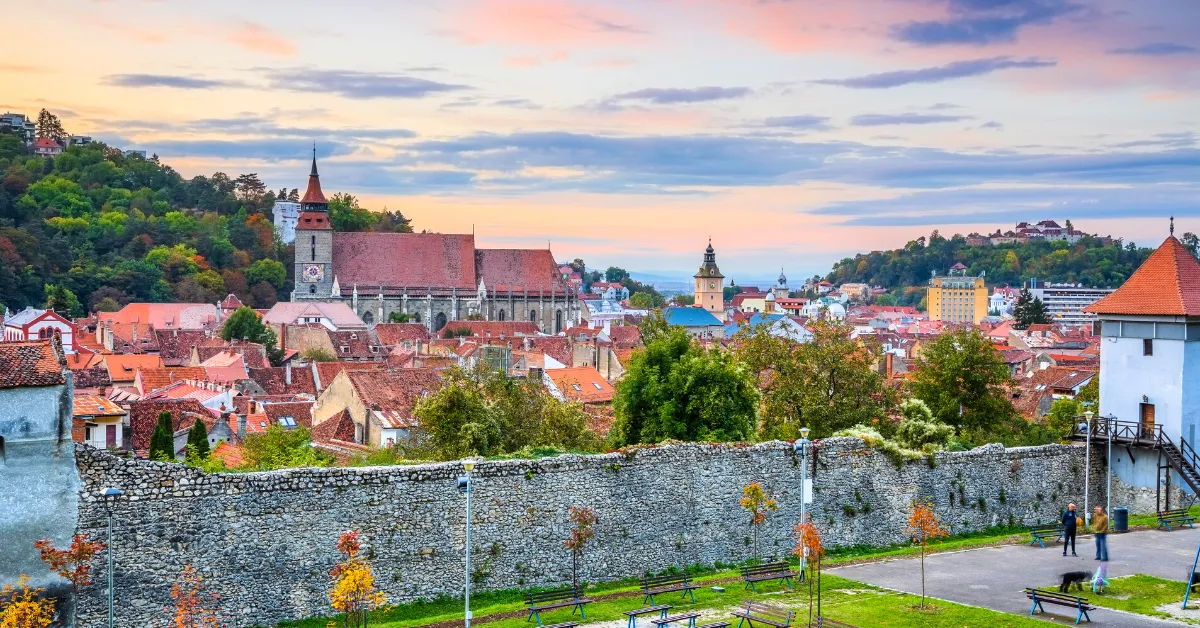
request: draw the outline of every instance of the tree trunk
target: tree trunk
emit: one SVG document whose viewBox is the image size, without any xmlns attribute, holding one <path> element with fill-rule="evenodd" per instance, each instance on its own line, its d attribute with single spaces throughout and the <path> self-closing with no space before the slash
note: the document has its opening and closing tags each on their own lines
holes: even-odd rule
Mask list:
<svg viewBox="0 0 1200 628">
<path fill-rule="evenodd" d="M 923 543 L 921 546 L 921 581 L 922 587 L 921 608 L 924 609 L 925 607 L 925 571 L 924 567 L 925 551 L 925 547 Z"/>
</svg>

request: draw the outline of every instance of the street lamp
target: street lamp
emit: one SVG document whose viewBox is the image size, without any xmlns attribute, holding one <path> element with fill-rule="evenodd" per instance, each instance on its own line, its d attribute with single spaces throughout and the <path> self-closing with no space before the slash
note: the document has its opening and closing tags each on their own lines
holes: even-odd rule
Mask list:
<svg viewBox="0 0 1200 628">
<path fill-rule="evenodd" d="M 801 490 L 801 523 L 805 523 L 805 505 L 808 497 L 807 466 L 807 461 L 808 449 L 811 444 L 807 437 L 810 432 L 809 427 L 802 427 L 800 430 L 801 438 L 796 441 L 794 447 L 796 452 L 801 458 L 801 477 L 802 481 Z"/>
<path fill-rule="evenodd" d="M 107 516 L 107 568 L 108 628 L 114 628 L 114 588 L 113 565 L 113 508 L 123 493 L 120 489 L 113 487 L 108 487 L 101 493 Z"/>
<path fill-rule="evenodd" d="M 462 465 L 466 474 L 458 478 L 458 489 L 466 495 L 465 553 L 465 587 L 464 592 L 465 628 L 470 628 L 472 617 L 470 607 L 470 583 L 471 579 L 470 558 L 471 543 L 470 538 L 471 515 L 470 510 L 472 487 L 472 473 L 476 464 L 475 460 L 469 458 L 462 461 Z"/>
<path fill-rule="evenodd" d="M 1091 517 L 1089 508 L 1090 486 L 1090 444 L 1093 427 L 1092 422 L 1093 412 L 1089 410 L 1084 412 L 1085 424 L 1086 445 L 1085 456 L 1085 479 L 1084 512 L 1089 522 Z"/>
</svg>

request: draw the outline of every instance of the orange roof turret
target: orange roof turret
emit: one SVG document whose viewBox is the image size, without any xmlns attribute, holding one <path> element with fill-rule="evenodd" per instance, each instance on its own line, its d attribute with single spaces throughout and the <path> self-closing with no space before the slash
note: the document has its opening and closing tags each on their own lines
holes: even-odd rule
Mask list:
<svg viewBox="0 0 1200 628">
<path fill-rule="evenodd" d="M 316 160 L 316 150 L 314 144 L 311 170 L 306 191 L 301 200 L 303 210 L 316 209 L 323 209 L 327 204 L 327 200 L 322 191 L 320 183 Z"/>
<path fill-rule="evenodd" d="M 1165 316 L 1200 316 L 1200 264 L 1187 247 L 1172 235 L 1154 252 L 1144 262 L 1124 284 L 1114 292 L 1087 307 L 1084 311 L 1095 314 Z"/>
</svg>

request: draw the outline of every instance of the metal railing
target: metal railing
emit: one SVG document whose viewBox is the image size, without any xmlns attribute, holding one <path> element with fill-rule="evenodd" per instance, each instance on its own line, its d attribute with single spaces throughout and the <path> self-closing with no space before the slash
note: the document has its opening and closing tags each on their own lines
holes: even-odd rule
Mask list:
<svg viewBox="0 0 1200 628">
<path fill-rule="evenodd" d="M 1144 446 L 1160 448 L 1175 453 L 1180 460 L 1179 472 L 1184 475 L 1191 475 L 1200 480 L 1200 458 L 1191 443 L 1181 436 L 1178 447 L 1164 432 L 1161 425 L 1145 425 L 1139 422 L 1118 420 L 1114 417 L 1094 417 L 1088 420 L 1084 417 L 1080 417 L 1083 421 L 1078 422 L 1072 427 L 1069 437 L 1081 439 L 1086 438 L 1087 432 L 1091 430 L 1091 441 L 1102 442 L 1111 439 L 1124 445 Z"/>
</svg>

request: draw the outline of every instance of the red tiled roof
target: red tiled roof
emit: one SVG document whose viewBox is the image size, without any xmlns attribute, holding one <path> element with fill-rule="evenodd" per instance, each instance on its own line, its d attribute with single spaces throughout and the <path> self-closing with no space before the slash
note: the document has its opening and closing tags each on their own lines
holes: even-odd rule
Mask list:
<svg viewBox="0 0 1200 628">
<path fill-rule="evenodd" d="M 132 435 L 132 448 L 136 450 L 149 449 L 150 441 L 160 412 L 167 412 L 172 415 L 173 429 L 177 431 L 191 427 L 198 418 L 210 424 L 215 418 L 215 413 L 202 405 L 195 399 L 166 399 L 164 400 L 138 400 L 130 403 L 130 428 Z"/>
<path fill-rule="evenodd" d="M 1085 308 L 1085 312 L 1097 314 L 1165 316 L 1200 316 L 1200 263 L 1178 239 L 1170 235 L 1156 251 L 1152 253 L 1125 283 L 1114 292 Z"/>
<path fill-rule="evenodd" d="M 148 394 L 153 391 L 162 389 L 174 383 L 190 379 L 199 380 L 205 380 L 206 374 L 204 367 L 170 367 L 166 368 L 147 368 L 139 369 L 142 387 L 142 394 Z"/>
<path fill-rule="evenodd" d="M 312 370 L 307 366 L 291 368 L 291 384 L 287 385 L 287 374 L 286 367 L 275 367 L 248 369 L 249 377 L 262 388 L 269 395 L 276 395 L 304 393 L 316 395 L 316 389 Z"/>
<path fill-rule="evenodd" d="M 34 144 L 34 148 L 61 148 L 61 145 L 53 139 L 48 137 L 39 137 Z"/>
<path fill-rule="evenodd" d="M 0 388 L 52 386 L 65 384 L 66 361 L 58 339 L 44 340 L 46 341 L 0 343 Z"/>
<path fill-rule="evenodd" d="M 311 410 L 314 402 L 288 402 L 286 403 L 269 403 L 263 404 L 263 410 L 269 419 L 271 423 L 277 423 L 280 417 L 291 416 L 296 422 L 300 426 L 307 428 L 312 428 L 312 419 Z"/>
<path fill-rule="evenodd" d="M 334 353 L 339 359 L 348 360 L 382 360 L 385 356 L 378 342 L 374 340 L 372 333 L 368 330 L 344 331 L 337 332 L 326 330 L 327 335 L 334 349 Z"/>
<path fill-rule="evenodd" d="M 96 395 L 75 395 L 73 401 L 73 416 L 113 416 L 124 415 L 125 411 L 118 405 L 104 397 Z"/>
<path fill-rule="evenodd" d="M 545 372 L 554 382 L 559 391 L 569 400 L 587 403 L 603 403 L 613 401 L 614 389 L 594 367 L 574 367 L 574 368 L 552 369 Z"/>
<path fill-rule="evenodd" d="M 206 338 L 206 332 L 199 330 L 155 329 L 154 334 L 160 356 L 165 366 L 185 366 L 190 360 L 192 346 L 202 343 Z"/>
<path fill-rule="evenodd" d="M 527 337 L 525 340 L 529 349 L 540 351 L 560 362 L 568 366 L 573 363 L 570 339 L 564 336 L 548 336 L 546 337 Z"/>
<path fill-rule="evenodd" d="M 266 351 L 262 344 L 236 342 L 226 346 L 224 343 L 197 347 L 197 357 L 203 363 L 224 353 L 233 353 L 242 356 L 246 368 L 264 368 L 270 366 L 269 362 L 266 357 Z"/>
<path fill-rule="evenodd" d="M 221 301 L 220 305 L 222 309 L 231 310 L 235 310 L 244 305 L 236 295 L 229 293 L 225 299 Z"/>
<path fill-rule="evenodd" d="M 312 442 L 328 442 L 332 440 L 354 443 L 355 431 L 355 426 L 347 408 L 343 410 L 312 428 L 311 435 Z"/>
<path fill-rule="evenodd" d="M 326 204 L 327 201 L 322 191 L 317 170 L 315 155 L 314 156 L 312 168 L 305 193 L 301 199 L 301 204 Z"/>
<path fill-rule="evenodd" d="M 374 330 L 381 344 L 387 346 L 397 345 L 407 341 L 421 340 L 428 341 L 432 335 L 422 323 L 380 323 L 375 326 Z"/>
<path fill-rule="evenodd" d="M 470 336 L 497 338 L 502 335 L 506 337 L 525 336 L 535 336 L 540 332 L 535 322 L 523 321 L 451 321 L 442 329 L 442 335 L 447 337 L 447 332 L 452 331 L 466 330 Z"/>
<path fill-rule="evenodd" d="M 475 248 L 473 235 L 443 234 L 336 232 L 333 236 L 333 263 L 341 286 L 380 286 L 419 289 L 436 288 L 448 289 L 457 288 L 473 295 L 478 286 L 475 269 Z M 380 251 L 387 251 L 388 255 L 381 255 Z"/>
<path fill-rule="evenodd" d="M 158 355 L 139 355 L 107 354 L 102 357 L 112 382 L 133 382 L 139 369 L 157 369 L 164 368 L 163 362 Z"/>
<path fill-rule="evenodd" d="M 430 369 L 403 369 L 394 371 L 374 370 L 347 371 L 346 374 L 363 404 L 369 409 L 410 411 L 423 392 L 432 392 L 440 382 L 440 376 Z"/>
<path fill-rule="evenodd" d="M 319 362 L 315 364 L 317 369 L 318 379 L 322 390 L 328 387 L 338 373 L 344 370 L 374 370 L 381 369 L 383 365 L 379 362 Z"/>
<path fill-rule="evenodd" d="M 488 291 L 497 291 L 501 292 L 512 290 L 516 294 L 524 290 L 551 292 L 565 296 L 570 289 L 567 283 L 563 281 L 549 249 L 482 249 L 474 252 L 479 276 Z"/>
<path fill-rule="evenodd" d="M 642 341 L 639 327 L 630 325 L 610 326 L 609 336 L 614 346 L 621 349 L 630 349 L 641 345 Z"/>
<path fill-rule="evenodd" d="M 217 446 L 209 455 L 213 457 L 222 460 L 227 468 L 231 469 L 239 467 L 244 464 L 244 457 L 242 448 L 233 445 L 226 441 L 220 441 Z"/>
</svg>

